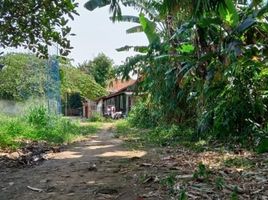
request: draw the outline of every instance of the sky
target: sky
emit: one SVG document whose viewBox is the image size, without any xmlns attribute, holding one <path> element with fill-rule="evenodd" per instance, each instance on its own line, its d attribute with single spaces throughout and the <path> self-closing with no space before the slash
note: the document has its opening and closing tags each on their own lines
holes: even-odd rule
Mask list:
<svg viewBox="0 0 268 200">
<path fill-rule="evenodd" d="M 114 23 L 108 18 L 112 15 L 109 12 L 109 6 L 102 8 L 97 9 L 91 12 L 84 8 L 84 4 L 88 1 L 86 0 L 81 0 L 79 3 L 78 13 L 81 15 L 74 18 L 76 19 L 68 24 L 72 27 L 72 32 L 77 35 L 70 38 L 71 44 L 74 48 L 71 53 L 69 57 L 75 60 L 72 62 L 76 65 L 83 62 L 87 60 L 91 60 L 95 57 L 102 52 L 106 54 L 109 57 L 114 60 L 114 64 L 119 65 L 129 56 L 135 54 L 135 52 L 118 52 L 114 49 L 122 47 L 126 45 L 145 45 L 148 43 L 146 37 L 144 33 L 126 34 L 126 30 L 136 25 L 132 23 L 126 22 L 125 23 L 119 22 Z M 137 11 L 133 10 L 130 8 L 122 8 L 123 14 L 130 15 L 137 15 Z"/>
</svg>

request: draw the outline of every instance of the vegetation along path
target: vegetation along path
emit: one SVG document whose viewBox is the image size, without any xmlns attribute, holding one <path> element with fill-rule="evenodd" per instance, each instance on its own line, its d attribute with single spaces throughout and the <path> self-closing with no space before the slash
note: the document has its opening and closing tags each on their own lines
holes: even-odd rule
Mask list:
<svg viewBox="0 0 268 200">
<path fill-rule="evenodd" d="M 122 140 L 114 137 L 113 124 L 104 124 L 102 129 L 96 136 L 92 136 L 84 141 L 73 144 L 67 147 L 61 152 L 48 154 L 48 160 L 37 166 L 20 168 L 0 168 L 0 200 L 42 200 L 46 199 L 61 200 L 103 200 L 107 199 L 122 200 L 132 200 L 183 199 L 241 199 L 268 199 L 268 165 L 264 155 L 261 157 L 251 155 L 247 152 L 232 153 L 207 151 L 198 153 L 182 148 L 167 147 L 163 148 L 134 148 L 137 150 L 132 150 L 124 145 Z M 221 167 L 221 163 L 226 164 Z"/>
</svg>

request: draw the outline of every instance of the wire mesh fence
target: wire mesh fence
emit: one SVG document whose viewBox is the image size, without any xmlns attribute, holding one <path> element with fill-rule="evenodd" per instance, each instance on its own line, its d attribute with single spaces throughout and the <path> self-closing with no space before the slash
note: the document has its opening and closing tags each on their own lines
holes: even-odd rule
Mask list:
<svg viewBox="0 0 268 200">
<path fill-rule="evenodd" d="M 61 87 L 60 70 L 56 47 L 51 47 L 49 59 L 40 59 L 28 52 L 21 50 L 10 48 L 4 51 L 5 53 L 0 56 L 0 114 L 15 115 L 19 115 L 33 107 L 42 106 L 46 107 L 49 112 L 55 114 L 61 114 Z"/>
</svg>

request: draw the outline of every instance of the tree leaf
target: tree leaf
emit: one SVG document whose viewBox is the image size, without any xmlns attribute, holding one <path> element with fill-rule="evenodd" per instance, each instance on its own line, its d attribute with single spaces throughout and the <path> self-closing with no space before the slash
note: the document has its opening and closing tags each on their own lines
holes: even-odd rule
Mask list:
<svg viewBox="0 0 268 200">
<path fill-rule="evenodd" d="M 185 53 L 189 53 L 194 51 L 195 47 L 191 44 L 182 44 L 179 49 L 180 52 Z"/>
<path fill-rule="evenodd" d="M 105 7 L 106 6 L 110 4 L 112 2 L 109 0 L 92 0 L 88 1 L 87 3 L 85 3 L 84 7 L 89 10 L 92 11 L 96 9 L 97 8 Z"/>
<path fill-rule="evenodd" d="M 251 16 L 250 16 L 247 18 L 242 22 L 241 23 L 236 29 L 237 32 L 242 33 L 246 30 L 252 26 L 256 23 L 256 19 L 255 19 Z"/>
<path fill-rule="evenodd" d="M 229 25 L 233 27 L 237 26 L 237 25 L 239 21 L 239 16 L 235 7 L 235 5 L 233 1 L 231 0 L 225 0 L 225 4 L 221 3 L 218 10 L 220 15 L 221 19 L 228 23 Z"/>
<path fill-rule="evenodd" d="M 143 27 L 141 26 L 136 26 L 134 27 L 133 27 L 125 31 L 129 34 L 134 33 L 144 32 L 143 31 Z"/>
<path fill-rule="evenodd" d="M 126 45 L 126 46 L 116 49 L 118 52 L 127 51 L 128 51 L 132 49 L 136 52 L 143 53 L 147 53 L 148 51 L 148 47 L 146 46 L 130 46 Z"/>
<path fill-rule="evenodd" d="M 157 33 L 156 32 L 156 24 L 153 22 L 147 19 L 144 14 L 140 14 L 140 22 L 145 33 L 148 39 L 150 44 L 154 43 L 155 42 L 159 42 L 160 40 L 160 39 Z"/>
<path fill-rule="evenodd" d="M 131 22 L 140 24 L 140 18 L 136 16 L 126 15 L 122 15 L 124 16 L 117 17 L 116 16 L 115 21 L 124 22 Z M 110 17 L 110 20 L 114 21 L 114 18 L 112 17 Z"/>
</svg>

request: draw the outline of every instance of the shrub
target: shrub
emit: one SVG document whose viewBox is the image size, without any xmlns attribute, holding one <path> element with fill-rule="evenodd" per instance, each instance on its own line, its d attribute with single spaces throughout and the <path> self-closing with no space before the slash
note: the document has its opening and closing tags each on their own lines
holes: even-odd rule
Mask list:
<svg viewBox="0 0 268 200">
<path fill-rule="evenodd" d="M 129 114 L 128 119 L 129 123 L 133 126 L 134 126 L 141 128 L 149 128 L 156 127 L 158 123 L 158 116 L 157 112 L 150 108 L 149 104 L 143 101 L 138 101 L 134 107 L 132 109 Z"/>
<path fill-rule="evenodd" d="M 129 131 L 130 133 L 130 126 L 128 121 L 124 120 L 119 120 L 118 122 L 117 120 L 115 127 L 116 125 L 116 131 L 117 135 L 123 135 L 128 134 Z"/>
<path fill-rule="evenodd" d="M 167 125 L 165 126 L 160 126 L 151 130 L 149 133 L 147 137 L 147 139 L 150 143 L 157 144 L 162 146 L 166 146 L 178 143 L 182 143 L 186 141 L 191 141 L 193 134 L 193 130 L 189 128 L 173 125 L 169 126 Z"/>
<path fill-rule="evenodd" d="M 50 116 L 47 110 L 44 106 L 37 106 L 39 107 L 34 107 L 30 109 L 26 115 L 26 117 L 29 123 L 33 125 L 42 126 L 47 126 L 50 120 Z"/>
<path fill-rule="evenodd" d="M 30 134 L 33 132 L 33 128 L 27 123 L 26 123 L 24 119 L 19 117 L 14 117 L 0 116 L 0 148 L 15 148 L 19 147 L 19 139 L 24 138 L 24 135 Z"/>
<path fill-rule="evenodd" d="M 100 113 L 96 112 L 95 111 L 89 119 L 90 122 L 104 122 L 105 120 L 105 119 Z"/>
<path fill-rule="evenodd" d="M 207 83 L 205 93 L 206 101 L 204 109 L 199 119 L 199 130 L 203 135 L 205 137 L 210 135 L 219 140 L 243 144 L 247 144 L 248 147 L 255 143 L 256 138 L 262 137 L 264 133 L 263 128 L 267 121 L 268 112 L 267 108 L 268 98 L 266 94 L 267 91 L 268 75 L 262 75 L 261 70 L 264 66 L 260 63 L 256 63 L 250 60 L 242 60 L 229 66 L 225 71 L 225 76 L 220 80 L 213 80 Z"/>
</svg>

